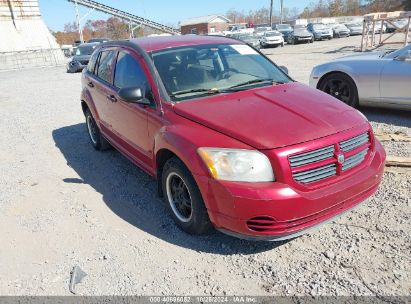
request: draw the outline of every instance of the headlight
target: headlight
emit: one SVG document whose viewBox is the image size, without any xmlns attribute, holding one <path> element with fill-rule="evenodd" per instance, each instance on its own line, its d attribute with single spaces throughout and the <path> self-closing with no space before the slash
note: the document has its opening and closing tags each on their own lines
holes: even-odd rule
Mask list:
<svg viewBox="0 0 411 304">
<path fill-rule="evenodd" d="M 274 174 L 269 159 L 262 153 L 255 150 L 232 149 L 218 148 L 199 148 L 198 153 L 208 168 L 212 176 L 216 179 L 221 180 L 243 182 L 271 182 L 275 180 Z"/>
</svg>

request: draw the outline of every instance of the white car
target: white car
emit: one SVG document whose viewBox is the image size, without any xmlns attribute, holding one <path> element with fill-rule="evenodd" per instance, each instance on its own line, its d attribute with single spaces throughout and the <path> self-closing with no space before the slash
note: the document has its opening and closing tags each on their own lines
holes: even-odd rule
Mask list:
<svg viewBox="0 0 411 304">
<path fill-rule="evenodd" d="M 284 39 L 282 34 L 278 31 L 269 31 L 265 32 L 260 41 L 261 48 L 275 46 L 279 46 L 283 47 L 284 45 Z"/>
<path fill-rule="evenodd" d="M 254 30 L 254 35 L 258 37 L 260 37 L 264 36 L 264 33 L 268 31 L 272 31 L 272 28 L 271 27 L 259 26 L 261 27 L 256 27 Z"/>
</svg>

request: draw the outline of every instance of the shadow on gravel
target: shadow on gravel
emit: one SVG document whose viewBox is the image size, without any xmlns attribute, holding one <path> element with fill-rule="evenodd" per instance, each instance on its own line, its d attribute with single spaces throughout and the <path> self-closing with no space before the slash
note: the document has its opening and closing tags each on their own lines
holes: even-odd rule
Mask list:
<svg viewBox="0 0 411 304">
<path fill-rule="evenodd" d="M 367 119 L 370 121 L 391 125 L 411 128 L 411 124 L 410 113 L 409 111 L 405 111 L 389 109 L 381 108 L 374 108 L 362 107 L 358 109 L 367 117 Z"/>
<path fill-rule="evenodd" d="M 103 196 L 103 200 L 111 210 L 123 219 L 138 228 L 154 236 L 170 243 L 197 251 L 227 255 L 236 254 L 251 254 L 271 250 L 287 242 L 251 242 L 230 237 L 216 231 L 204 236 L 191 236 L 178 229 L 169 215 L 166 206 L 161 199 L 157 197 L 157 186 L 155 181 L 115 150 L 101 152 L 94 150 L 87 137 L 85 124 L 77 124 L 57 129 L 52 132 L 53 139 L 67 161 L 67 165 L 74 169 L 81 178 L 64 178 L 64 182 L 76 184 L 88 184 Z"/>
<path fill-rule="evenodd" d="M 329 54 L 346 53 L 352 53 L 358 50 L 358 46 L 346 46 L 338 48 L 337 49 L 326 52 L 324 53 Z"/>
</svg>

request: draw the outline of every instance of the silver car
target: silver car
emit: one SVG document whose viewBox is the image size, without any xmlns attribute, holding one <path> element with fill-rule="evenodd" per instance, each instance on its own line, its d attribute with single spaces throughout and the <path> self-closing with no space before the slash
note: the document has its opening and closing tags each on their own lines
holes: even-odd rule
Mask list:
<svg viewBox="0 0 411 304">
<path fill-rule="evenodd" d="M 377 52 L 363 53 L 337 59 L 314 67 L 311 73 L 309 81 L 310 86 L 317 88 L 333 96 L 351 106 L 355 107 L 359 105 L 368 106 L 376 106 L 411 110 L 411 44 L 392 52 Z"/>
</svg>

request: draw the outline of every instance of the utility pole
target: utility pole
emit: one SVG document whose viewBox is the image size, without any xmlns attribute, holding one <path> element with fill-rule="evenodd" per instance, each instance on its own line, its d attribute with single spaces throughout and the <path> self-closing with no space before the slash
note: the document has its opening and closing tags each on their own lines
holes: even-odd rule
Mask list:
<svg viewBox="0 0 411 304">
<path fill-rule="evenodd" d="M 269 26 L 272 27 L 272 20 L 273 6 L 273 0 L 271 0 L 270 3 L 270 15 Z"/>
<path fill-rule="evenodd" d="M 84 41 L 83 36 L 83 32 L 81 27 L 81 23 L 79 11 L 78 4 L 76 0 L 75 2 L 76 18 L 78 30 L 79 32 L 79 37 L 82 44 Z"/>
<path fill-rule="evenodd" d="M 284 23 L 283 22 L 283 0 L 280 0 L 280 24 Z"/>
</svg>

